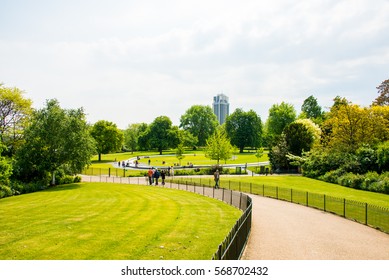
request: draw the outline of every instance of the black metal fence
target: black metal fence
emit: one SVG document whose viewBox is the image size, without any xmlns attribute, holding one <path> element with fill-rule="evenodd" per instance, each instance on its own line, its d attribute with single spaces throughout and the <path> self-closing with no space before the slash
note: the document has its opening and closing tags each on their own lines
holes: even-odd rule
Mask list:
<svg viewBox="0 0 389 280">
<path fill-rule="evenodd" d="M 252 216 L 252 199 L 246 194 L 232 190 L 228 190 L 224 188 L 220 189 L 216 189 L 205 186 L 199 186 L 194 183 L 184 182 L 179 181 L 176 184 L 171 181 L 164 185 L 160 184 L 159 186 L 169 188 L 188 191 L 216 199 L 220 200 L 243 211 L 242 216 L 237 221 L 222 243 L 218 246 L 218 250 L 214 254 L 212 258 L 214 260 L 238 260 L 242 255 L 251 230 Z M 83 182 L 98 182 L 113 183 L 136 184 L 140 185 L 144 184 L 148 184 L 147 178 L 103 176 L 84 176 L 81 177 Z"/>
<path fill-rule="evenodd" d="M 375 228 L 384 232 L 389 233 L 389 209 L 387 208 L 356 201 L 326 195 L 279 187 L 268 186 L 250 183 L 245 183 L 234 181 L 222 181 L 221 183 L 223 187 L 229 190 L 236 190 L 240 192 L 248 193 L 277 199 L 292 202 L 314 208 L 338 215 L 343 217 L 369 226 Z M 210 179 L 186 178 L 176 178 L 174 182 L 183 184 L 200 184 L 203 186 L 212 186 L 214 181 Z"/>
</svg>

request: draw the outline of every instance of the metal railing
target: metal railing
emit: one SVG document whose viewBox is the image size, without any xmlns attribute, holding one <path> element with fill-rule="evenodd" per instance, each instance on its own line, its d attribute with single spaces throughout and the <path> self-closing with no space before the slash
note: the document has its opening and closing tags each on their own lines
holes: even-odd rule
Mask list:
<svg viewBox="0 0 389 280">
<path fill-rule="evenodd" d="M 243 183 L 240 181 L 222 181 L 221 186 L 229 190 L 236 190 L 241 192 L 273 198 L 307 206 L 338 215 L 343 217 L 377 229 L 386 233 L 389 233 L 389 209 L 384 207 L 373 205 L 367 203 L 341 198 L 287 188 L 268 186 L 250 183 Z M 195 183 L 210 187 L 214 184 L 212 180 L 208 178 L 204 179 L 194 178 L 175 178 L 174 183 L 188 181 L 187 184 L 193 184 Z"/>
</svg>

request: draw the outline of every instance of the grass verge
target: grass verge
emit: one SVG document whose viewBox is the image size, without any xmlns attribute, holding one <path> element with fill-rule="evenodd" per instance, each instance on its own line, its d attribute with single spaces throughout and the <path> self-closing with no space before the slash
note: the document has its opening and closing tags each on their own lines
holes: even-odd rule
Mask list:
<svg viewBox="0 0 389 280">
<path fill-rule="evenodd" d="M 241 215 L 240 211 L 222 202 L 195 194 L 182 191 L 152 187 L 117 184 L 95 183 L 81 183 L 62 186 L 40 192 L 0 200 L 0 215 L 3 219 L 0 225 L 0 259 L 10 260 L 128 260 L 183 259 L 187 260 L 210 259 L 235 222 Z"/>
</svg>

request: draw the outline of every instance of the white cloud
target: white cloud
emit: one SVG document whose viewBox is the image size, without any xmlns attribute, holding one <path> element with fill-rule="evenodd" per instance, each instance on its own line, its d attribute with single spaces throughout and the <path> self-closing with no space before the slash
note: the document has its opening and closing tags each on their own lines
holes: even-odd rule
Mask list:
<svg viewBox="0 0 389 280">
<path fill-rule="evenodd" d="M 42 105 L 45 99 L 56 98 L 66 107 L 85 107 L 91 122 L 104 118 L 113 121 L 123 128 L 134 122 L 150 122 L 159 115 L 168 115 L 177 125 L 181 115 L 193 104 L 211 105 L 213 96 L 222 91 L 230 97 L 231 108 L 255 109 L 264 120 L 271 105 L 283 101 L 291 103 L 299 110 L 304 99 L 311 95 L 316 96 L 323 106 L 329 106 L 337 94 L 367 106 L 375 97 L 375 86 L 388 77 L 387 66 L 389 62 L 389 39 L 386 34 L 389 27 L 389 3 L 383 0 L 371 1 L 364 0 L 348 1 L 292 1 L 284 0 L 262 1 L 112 1 L 38 1 L 33 4 L 27 2 L 9 1 L 0 14 L 0 77 L 2 83 L 24 89 L 37 106 Z"/>
</svg>

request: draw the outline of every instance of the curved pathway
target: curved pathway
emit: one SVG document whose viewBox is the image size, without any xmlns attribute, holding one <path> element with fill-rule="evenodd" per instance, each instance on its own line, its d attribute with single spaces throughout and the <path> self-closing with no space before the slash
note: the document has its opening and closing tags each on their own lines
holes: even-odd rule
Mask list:
<svg viewBox="0 0 389 280">
<path fill-rule="evenodd" d="M 253 202 L 252 228 L 247 245 L 242 257 L 243 260 L 389 260 L 389 234 L 326 212 L 293 203 L 255 195 L 249 194 Z M 127 180 L 111 177 L 109 182 L 146 184 L 145 178 L 127 178 Z M 101 178 L 93 176 L 81 176 L 84 182 L 102 182 Z"/>
<path fill-rule="evenodd" d="M 369 227 L 326 212 L 292 203 L 254 195 L 250 195 L 253 201 L 252 230 L 244 253 L 242 257 L 243 260 L 389 260 L 389 235 Z"/>
</svg>

